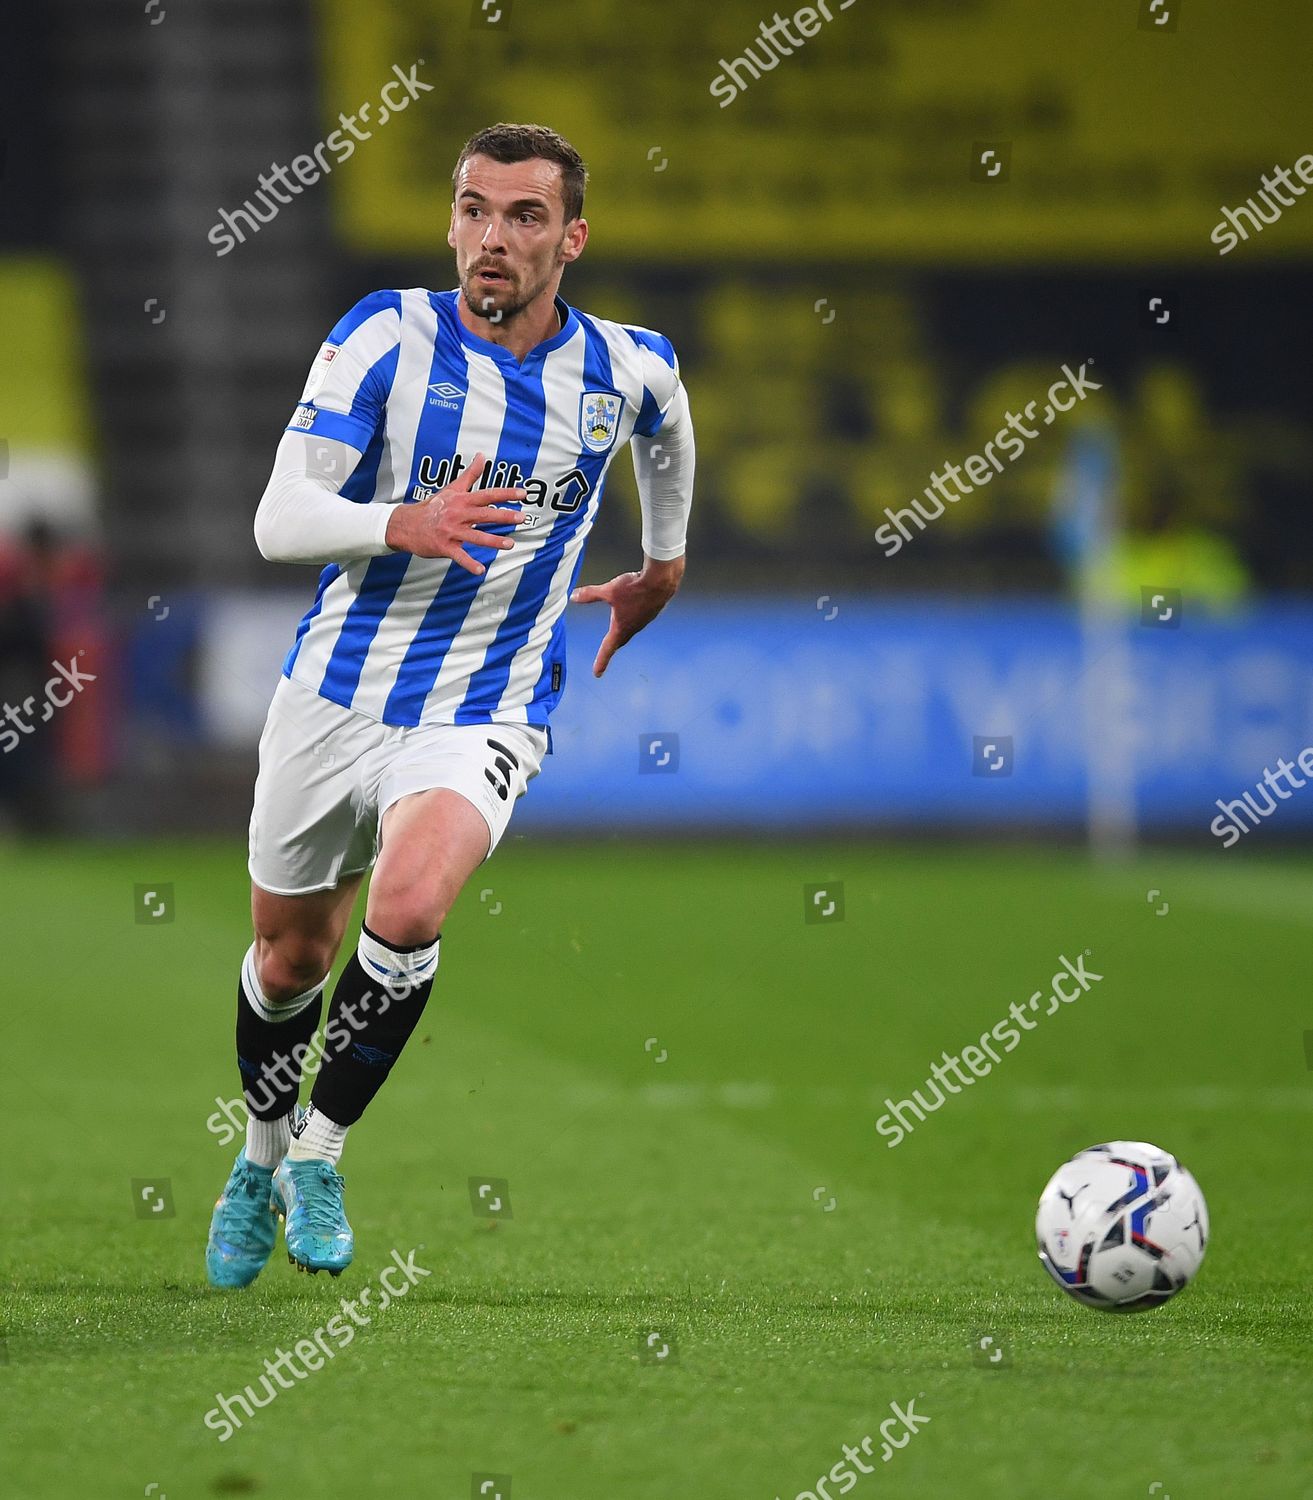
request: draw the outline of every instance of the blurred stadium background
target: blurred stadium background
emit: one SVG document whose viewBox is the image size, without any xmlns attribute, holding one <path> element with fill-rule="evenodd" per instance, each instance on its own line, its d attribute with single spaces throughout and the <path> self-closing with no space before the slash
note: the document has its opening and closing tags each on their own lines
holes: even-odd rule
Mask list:
<svg viewBox="0 0 1313 1500">
<path fill-rule="evenodd" d="M 687 584 L 676 611 L 627 650 L 601 686 L 586 671 L 600 618 L 574 611 L 571 686 L 557 722 L 557 756 L 524 805 L 515 830 L 858 828 L 1094 833 L 1111 848 L 1140 832 L 1206 842 L 1215 797 L 1233 798 L 1313 739 L 1308 317 L 1313 204 L 1298 202 L 1223 258 L 1209 231 L 1275 167 L 1300 157 L 1307 11 L 1296 3 L 1168 11 L 1132 0 L 1064 9 L 1031 0 L 944 0 L 837 7 L 816 37 L 721 108 L 708 89 L 764 19 L 751 4 L 610 6 L 410 0 L 177 4 L 62 0 L 12 15 L 0 270 L 8 356 L 0 370 L 0 659 L 5 703 L 17 704 L 73 653 L 96 682 L 0 759 L 6 825 L 89 836 L 244 830 L 258 727 L 313 573 L 263 563 L 250 528 L 278 436 L 325 330 L 367 289 L 453 282 L 445 239 L 450 164 L 469 131 L 494 118 L 540 118 L 575 140 L 591 166 L 591 244 L 562 287 L 575 306 L 667 331 L 680 352 L 698 426 L 700 468 Z M 887 557 L 875 531 L 1058 379 L 1085 363 L 1102 388 L 1040 433 L 1015 462 Z M 306 152 L 419 58 L 426 91 L 228 254 L 217 255 L 210 228 L 257 193 L 259 173 Z M 620 456 L 584 574 L 606 577 L 639 557 L 633 473 Z M 1313 822 L 1313 796 L 1282 807 L 1262 839 L 1302 837 Z M 645 776 L 645 738 L 679 736 L 678 774 Z M 972 745 L 1012 738 L 1010 775 L 980 777 Z M 1145 624 L 1145 589 L 1179 591 L 1170 621 Z"/>
</svg>

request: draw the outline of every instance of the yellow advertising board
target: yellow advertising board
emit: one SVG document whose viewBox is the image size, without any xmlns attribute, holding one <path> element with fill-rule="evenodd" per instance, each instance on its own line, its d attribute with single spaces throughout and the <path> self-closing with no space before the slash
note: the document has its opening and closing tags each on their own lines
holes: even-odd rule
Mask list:
<svg viewBox="0 0 1313 1500">
<path fill-rule="evenodd" d="M 699 0 L 534 0 L 321 0 L 326 131 L 367 104 L 372 130 L 332 175 L 338 218 L 346 243 L 364 253 L 428 252 L 444 245 L 451 165 L 465 137 L 502 118 L 549 123 L 573 140 L 591 167 L 589 256 L 622 260 L 799 262 L 876 257 L 925 262 L 1125 261 L 1307 256 L 1313 247 L 1313 197 L 1295 168 L 1302 158 L 1313 183 L 1313 121 L 1305 101 L 1313 8 L 1303 0 L 1252 7 L 1224 0 L 825 0 L 786 12 Z M 410 70 L 418 83 L 406 105 L 380 123 L 382 86 Z M 1233 209 L 1246 235 L 1230 235 L 1224 209 Z"/>
</svg>

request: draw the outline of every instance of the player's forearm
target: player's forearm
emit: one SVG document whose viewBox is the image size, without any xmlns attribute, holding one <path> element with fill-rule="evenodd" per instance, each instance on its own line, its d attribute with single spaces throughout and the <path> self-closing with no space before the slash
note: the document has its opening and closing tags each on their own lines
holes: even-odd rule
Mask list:
<svg viewBox="0 0 1313 1500">
<path fill-rule="evenodd" d="M 392 507 L 378 504 L 359 504 L 341 497 L 336 491 L 358 462 L 359 454 L 347 444 L 287 433 L 280 444 L 274 468 L 256 514 L 254 528 L 256 544 L 266 560 L 313 564 L 359 561 L 389 552 L 385 535 Z"/>
<path fill-rule="evenodd" d="M 642 543 L 645 557 L 655 563 L 681 560 L 685 551 L 687 525 L 692 503 L 696 456 L 692 422 L 685 391 L 681 384 L 659 431 L 653 438 L 636 437 L 632 443 L 634 467 L 642 514 Z"/>
<path fill-rule="evenodd" d="M 320 487 L 313 480 L 285 481 L 274 491 L 266 490 L 255 520 L 255 539 L 265 560 L 322 565 L 329 562 L 352 562 L 383 555 L 389 550 L 383 537 L 391 507 L 376 504 L 358 505 Z"/>
</svg>

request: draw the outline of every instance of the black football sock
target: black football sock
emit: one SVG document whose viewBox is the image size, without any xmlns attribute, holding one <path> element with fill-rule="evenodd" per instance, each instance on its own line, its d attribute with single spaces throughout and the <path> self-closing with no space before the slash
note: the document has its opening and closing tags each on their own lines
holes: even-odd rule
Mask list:
<svg viewBox="0 0 1313 1500">
<path fill-rule="evenodd" d="M 311 1097 L 312 1110 L 338 1128 L 355 1124 L 382 1085 L 418 1023 L 431 992 L 438 963 L 440 934 L 429 942 L 410 946 L 388 943 L 363 926 L 358 946 L 339 978 L 331 999 L 324 1036 L 323 1057 Z M 294 1154 L 304 1156 L 318 1127 L 312 1120 L 309 1135 L 299 1135 Z"/>
<path fill-rule="evenodd" d="M 323 982 L 285 1002 L 270 1002 L 260 989 L 252 946 L 244 959 L 237 995 L 236 1049 L 248 1119 L 246 1156 L 249 1162 L 262 1166 L 275 1166 L 287 1149 L 304 1060 L 317 1027 L 322 1008 Z"/>
</svg>

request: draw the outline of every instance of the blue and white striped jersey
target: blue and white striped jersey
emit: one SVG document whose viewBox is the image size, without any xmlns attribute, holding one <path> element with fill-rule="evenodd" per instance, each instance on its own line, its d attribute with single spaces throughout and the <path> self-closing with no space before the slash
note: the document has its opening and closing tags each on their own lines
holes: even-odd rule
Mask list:
<svg viewBox="0 0 1313 1500">
<path fill-rule="evenodd" d="M 344 441 L 363 455 L 339 493 L 360 504 L 392 504 L 426 498 L 457 478 L 479 451 L 489 460 L 479 487 L 516 486 L 527 489 L 523 525 L 488 529 L 515 533 L 513 549 L 467 548 L 487 571 L 476 577 L 452 561 L 395 553 L 326 567 L 284 665 L 284 674 L 334 702 L 388 724 L 511 722 L 545 726 L 565 684 L 564 608 L 578 573 L 612 458 L 633 436 L 654 437 L 679 389 L 678 362 L 670 342 L 658 333 L 587 316 L 556 299 L 564 326 L 519 362 L 509 351 L 466 330 L 457 313 L 458 292 L 419 289 L 378 291 L 364 298 L 337 324 L 320 350 L 288 430 Z"/>
</svg>

